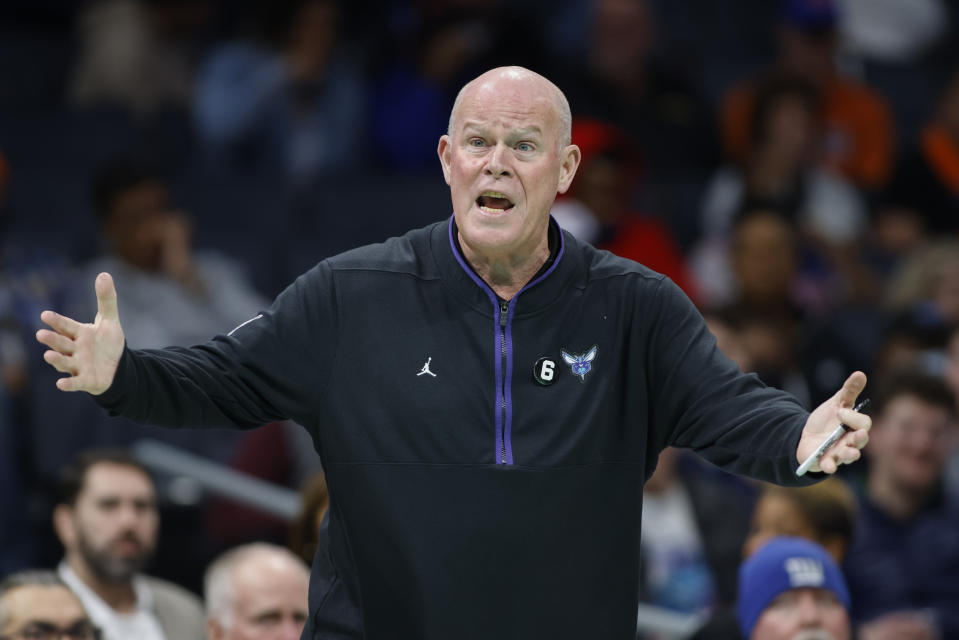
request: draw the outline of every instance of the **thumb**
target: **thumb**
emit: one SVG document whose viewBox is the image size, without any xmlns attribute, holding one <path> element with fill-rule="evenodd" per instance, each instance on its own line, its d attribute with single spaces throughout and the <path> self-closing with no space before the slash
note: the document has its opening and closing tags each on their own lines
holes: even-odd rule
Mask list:
<svg viewBox="0 0 959 640">
<path fill-rule="evenodd" d="M 97 300 L 98 312 L 98 316 L 104 319 L 119 321 L 117 296 L 112 277 L 109 273 L 103 272 L 98 275 L 95 282 L 95 289 Z"/>
<path fill-rule="evenodd" d="M 847 378 L 842 387 L 837 394 L 840 407 L 852 407 L 855 403 L 856 399 L 865 388 L 867 379 L 864 373 L 860 371 L 856 371 Z"/>
</svg>

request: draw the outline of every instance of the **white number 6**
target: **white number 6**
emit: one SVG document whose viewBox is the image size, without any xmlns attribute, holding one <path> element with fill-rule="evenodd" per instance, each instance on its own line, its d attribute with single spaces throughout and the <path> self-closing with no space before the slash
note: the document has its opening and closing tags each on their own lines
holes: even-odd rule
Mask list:
<svg viewBox="0 0 959 640">
<path fill-rule="evenodd" d="M 545 381 L 550 381 L 553 379 L 555 363 L 551 360 L 547 360 L 543 362 L 540 373 L 540 377 Z"/>
</svg>

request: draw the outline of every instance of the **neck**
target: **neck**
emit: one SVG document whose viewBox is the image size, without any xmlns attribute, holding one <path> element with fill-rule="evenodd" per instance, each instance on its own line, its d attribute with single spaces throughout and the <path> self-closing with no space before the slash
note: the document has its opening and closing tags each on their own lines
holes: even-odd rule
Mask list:
<svg viewBox="0 0 959 640">
<path fill-rule="evenodd" d="M 116 581 L 105 580 L 99 577 L 77 552 L 67 554 L 67 563 L 80 580 L 113 610 L 119 613 L 129 613 L 135 611 L 137 603 L 136 594 L 133 588 L 132 580 Z"/>
<path fill-rule="evenodd" d="M 925 493 L 911 490 L 900 486 L 887 477 L 878 473 L 871 473 L 867 483 L 867 493 L 870 499 L 891 517 L 897 520 L 905 520 L 910 518 L 918 512 L 926 499 Z"/>
<path fill-rule="evenodd" d="M 550 253 L 548 241 L 548 233 L 544 233 L 541 241 L 533 251 L 514 254 L 507 253 L 499 254 L 490 254 L 475 250 L 464 241 L 462 234 L 458 235 L 460 246 L 467 261 L 477 273 L 502 300 L 510 300 L 527 284 L 549 258 Z"/>
</svg>

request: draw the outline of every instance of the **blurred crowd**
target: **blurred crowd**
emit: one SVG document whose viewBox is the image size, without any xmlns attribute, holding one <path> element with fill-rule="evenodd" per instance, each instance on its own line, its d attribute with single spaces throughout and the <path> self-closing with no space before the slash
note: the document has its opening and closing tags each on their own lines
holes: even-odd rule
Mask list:
<svg viewBox="0 0 959 640">
<path fill-rule="evenodd" d="M 552 79 L 568 96 L 583 160 L 570 192 L 557 200 L 552 214 L 571 234 L 671 276 L 703 311 L 721 349 L 745 371 L 815 407 L 855 369 L 867 372 L 875 427 L 864 460 L 814 489 L 787 490 L 744 483 L 669 449 L 646 489 L 642 565 L 643 601 L 704 620 L 699 637 L 736 638 L 737 567 L 771 535 L 800 536 L 820 544 L 841 567 L 849 588 L 851 622 L 861 638 L 959 638 L 959 456 L 959 7 L 945 0 L 584 0 L 507 2 L 503 0 L 13 0 L 0 5 L 0 523 L 0 577 L 29 567 L 57 567 L 66 585 L 93 574 L 76 543 L 77 496 L 62 496 L 63 475 L 85 450 L 122 449 L 148 437 L 298 491 L 311 514 L 293 524 L 208 494 L 179 476 L 151 471 L 147 505 L 165 524 L 150 549 L 155 575 L 199 595 L 205 567 L 224 552 L 255 541 L 287 546 L 311 562 L 325 497 L 317 459 L 297 425 L 278 423 L 251 432 L 162 430 L 107 416 L 85 397 L 60 393 L 33 337 L 43 308 L 90 320 L 94 316 L 93 276 L 109 270 L 116 280 L 127 341 L 134 349 L 196 344 L 253 316 L 300 273 L 329 255 L 447 217 L 452 210 L 435 154 L 458 88 L 490 66 L 519 63 Z M 246 555 L 237 552 L 206 580 L 218 589 Z M 57 587 L 57 577 L 34 576 L 36 589 Z M 114 458 L 108 465 L 137 470 L 136 461 Z"/>
</svg>

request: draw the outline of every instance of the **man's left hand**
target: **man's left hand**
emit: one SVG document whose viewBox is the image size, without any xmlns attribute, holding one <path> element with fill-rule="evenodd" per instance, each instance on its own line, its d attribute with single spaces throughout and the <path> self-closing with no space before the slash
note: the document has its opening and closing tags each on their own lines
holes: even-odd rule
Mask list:
<svg viewBox="0 0 959 640">
<path fill-rule="evenodd" d="M 855 401 L 866 385 L 866 375 L 857 371 L 850 375 L 837 393 L 814 410 L 806 421 L 797 449 L 797 459 L 800 464 L 808 458 L 831 433 L 842 423 L 848 427 L 848 431 L 824 453 L 819 462 L 811 467 L 810 471 L 820 471 L 830 474 L 835 473 L 841 464 L 850 464 L 860 458 L 862 449 L 868 441 L 868 431 L 872 423 L 870 416 L 852 410 Z"/>
</svg>

